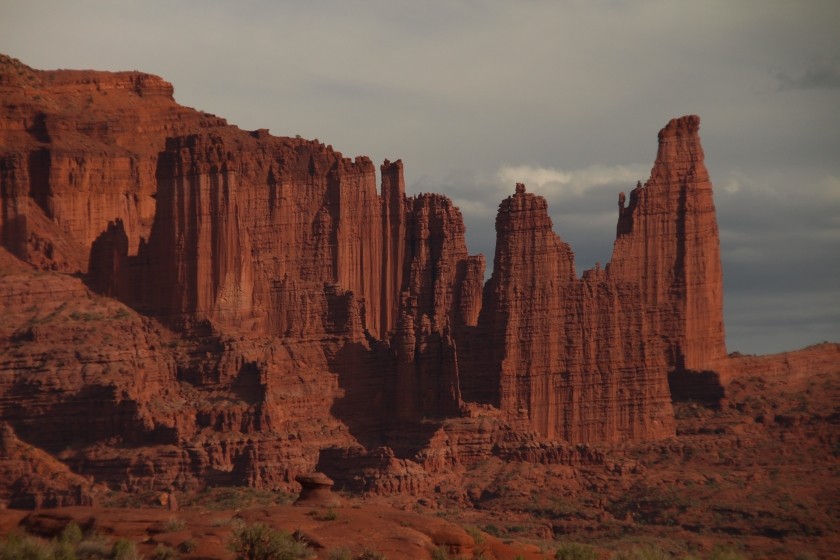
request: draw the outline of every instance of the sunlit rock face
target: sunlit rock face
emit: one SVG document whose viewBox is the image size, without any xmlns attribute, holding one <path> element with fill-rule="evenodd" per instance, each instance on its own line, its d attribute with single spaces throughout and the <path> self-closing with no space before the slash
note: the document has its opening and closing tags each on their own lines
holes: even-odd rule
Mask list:
<svg viewBox="0 0 840 560">
<path fill-rule="evenodd" d="M 494 454 L 537 461 L 580 461 L 579 453 L 548 445 L 657 439 L 675 434 L 668 379 L 716 369 L 724 359 L 719 246 L 711 188 L 698 135 L 698 117 L 676 119 L 660 132 L 659 152 L 649 180 L 621 198 L 613 261 L 577 276 L 572 249 L 555 234 L 544 199 L 520 184 L 498 207 L 496 248 L 490 280 L 484 285 L 485 257 L 468 253 L 462 216 L 451 200 L 440 194 L 405 195 L 403 163 L 386 161 L 378 168 L 366 157 L 349 158 L 317 141 L 272 136 L 265 130 L 243 131 L 220 118 L 176 104 L 169 83 L 140 72 L 40 71 L 0 56 L 0 295 L 4 320 L 0 328 L 0 412 L 10 449 L 38 448 L 61 457 L 61 464 L 118 489 L 197 488 L 210 483 L 289 489 L 298 474 L 323 470 L 337 480 L 355 480 L 370 492 L 426 492 L 442 476 Z M 69 504 L 73 495 L 33 481 L 27 488 L 48 489 Z M 90 500 L 87 486 L 77 501 Z"/>
</svg>

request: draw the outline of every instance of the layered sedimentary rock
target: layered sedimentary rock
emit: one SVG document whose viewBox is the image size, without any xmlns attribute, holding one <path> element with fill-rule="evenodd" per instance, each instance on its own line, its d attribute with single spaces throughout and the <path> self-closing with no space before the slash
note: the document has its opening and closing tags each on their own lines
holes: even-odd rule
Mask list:
<svg viewBox="0 0 840 560">
<path fill-rule="evenodd" d="M 474 324 L 482 302 L 473 296 L 480 290 L 484 265 L 482 256 L 468 257 L 464 236 L 464 228 L 460 213 L 448 198 L 438 195 L 422 195 L 411 200 L 411 210 L 406 237 L 406 266 L 399 321 L 394 339 L 397 361 L 396 411 L 399 417 L 417 420 L 423 417 L 441 417 L 457 415 L 461 402 L 457 355 L 453 335 L 457 326 Z"/>
<path fill-rule="evenodd" d="M 699 117 L 689 116 L 672 120 L 659 134 L 659 151 L 648 181 L 631 192 L 629 206 L 620 194 L 617 234 L 612 260 L 603 270 L 597 267 L 576 278 L 573 251 L 554 234 L 544 198 L 526 193 L 524 184 L 517 185 L 515 194 L 501 203 L 496 221 L 497 239 L 494 272 L 485 289 L 483 312 L 478 333 L 490 344 L 485 347 L 468 338 L 474 368 L 487 383 L 498 384 L 497 404 L 510 417 L 524 417 L 544 436 L 574 441 L 639 439 L 673 434 L 674 425 L 667 376 L 716 368 L 725 357 L 722 315 L 722 284 L 717 227 L 711 189 L 698 134 Z"/>
<path fill-rule="evenodd" d="M 554 234 L 545 199 L 527 192 L 520 183 L 515 194 L 501 203 L 496 221 L 497 241 L 493 274 L 485 289 L 485 306 L 478 324 L 488 344 L 479 354 L 493 357 L 473 367 L 488 368 L 498 376 L 498 405 L 509 418 L 526 418 L 534 429 L 546 437 L 574 442 L 624 440 L 667 436 L 673 432 L 673 420 L 666 376 L 666 363 L 660 347 L 650 335 L 635 281 L 611 278 L 607 271 L 598 269 L 585 273 L 583 279 L 576 278 L 573 251 Z"/>
<path fill-rule="evenodd" d="M 368 157 L 349 158 L 317 141 L 271 136 L 267 130 L 243 131 L 214 116 L 176 105 L 170 83 L 146 74 L 34 70 L 6 57 L 0 59 L 0 295 L 8 320 L 0 328 L 0 417 L 24 443 L 55 453 L 75 470 L 120 489 L 197 488 L 209 483 L 289 489 L 298 474 L 319 470 L 371 492 L 431 492 L 441 477 L 495 455 L 510 460 L 570 463 L 598 458 L 572 449 L 568 443 L 656 439 L 675 432 L 667 376 L 718 368 L 724 358 L 719 252 L 713 202 L 694 116 L 673 120 L 660 134 L 659 152 L 649 181 L 621 200 L 613 262 L 577 276 L 572 249 L 554 233 L 545 200 L 520 186 L 499 208 L 493 276 L 483 285 L 485 257 L 468 255 L 461 213 L 446 196 L 431 194 L 406 197 L 403 163 L 385 161 L 378 171 Z M 95 406 L 102 416 L 80 414 Z M 83 281 L 62 273 L 82 273 Z"/>
<path fill-rule="evenodd" d="M 86 272 L 89 246 L 111 221 L 121 219 L 127 234 L 130 253 L 135 254 L 141 237 L 147 237 L 155 211 L 156 171 L 158 154 L 170 135 L 227 125 L 223 119 L 180 106 L 173 100 L 173 86 L 158 77 L 138 72 L 36 71 L 7 56 L 0 55 L 0 142 L 3 148 L 0 158 L 0 191 L 4 205 L 0 209 L 0 243 L 16 255 L 43 268 L 71 272 Z"/>
<path fill-rule="evenodd" d="M 4 482 L 0 487 L 0 508 L 10 507 L 16 509 L 38 509 L 44 507 L 59 507 L 67 505 L 93 505 L 92 481 L 74 473 L 65 465 L 47 453 L 23 442 L 17 438 L 11 426 L 5 423 L 0 423 L 0 477 Z"/>
<path fill-rule="evenodd" d="M 648 181 L 632 190 L 627 205 L 623 193 L 619 197 L 619 221 L 610 272 L 614 277 L 637 279 L 652 335 L 662 340 L 669 367 L 675 370 L 703 370 L 712 367 L 726 355 L 722 309 L 723 290 L 718 231 L 712 189 L 699 136 L 699 118 L 694 115 L 672 120 L 660 131 L 657 157 Z"/>
<path fill-rule="evenodd" d="M 175 337 L 154 320 L 140 316 L 117 301 L 92 294 L 80 280 L 63 274 L 36 272 L 0 248 L 0 312 L 5 319 L 0 326 L 0 413 L 18 437 L 40 453 L 56 455 L 63 463 L 114 488 L 129 490 L 166 489 L 171 483 L 183 489 L 200 488 L 207 484 L 243 484 L 265 488 L 289 487 L 297 473 L 312 470 L 322 447 L 352 445 L 354 441 L 343 423 L 329 412 L 340 392 L 336 375 L 332 374 L 321 344 L 311 347 L 301 343 L 290 346 L 277 339 L 254 338 L 246 340 L 223 338 L 209 330 L 193 329 L 190 338 Z M 25 446 L 11 445 L 3 458 L 17 473 L 26 470 L 14 466 L 26 461 L 23 452 L 35 457 Z M 17 486 L 41 488 L 21 478 Z M 24 496 L 36 496 L 30 488 Z M 72 494 L 63 503 L 72 503 Z"/>
</svg>

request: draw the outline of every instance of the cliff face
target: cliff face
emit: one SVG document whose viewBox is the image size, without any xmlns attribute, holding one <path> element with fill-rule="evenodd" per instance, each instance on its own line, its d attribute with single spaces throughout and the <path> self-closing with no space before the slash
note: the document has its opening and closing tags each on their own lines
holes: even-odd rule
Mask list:
<svg viewBox="0 0 840 560">
<path fill-rule="evenodd" d="M 89 246 L 111 221 L 119 219 L 123 222 L 131 254 L 135 254 L 141 237 L 147 237 L 155 213 L 156 169 L 158 156 L 168 136 L 201 129 L 227 126 L 223 119 L 180 106 L 173 100 L 173 86 L 158 77 L 138 72 L 54 71 L 34 70 L 9 57 L 0 54 L 0 142 L 4 148 L 0 160 L 0 191 L 4 205 L 0 209 L 0 244 L 20 257 L 43 268 L 68 272 L 86 272 Z"/>
<path fill-rule="evenodd" d="M 544 198 L 528 193 L 520 183 L 515 194 L 501 203 L 496 221 L 497 239 L 494 271 L 485 291 L 485 307 L 479 326 L 489 344 L 483 353 L 492 355 L 491 370 L 498 372 L 498 407 L 509 417 L 526 419 L 534 430 L 546 437 L 574 442 L 607 441 L 664 437 L 673 433 L 674 426 L 664 357 L 655 337 L 651 337 L 635 282 L 611 278 L 604 270 L 587 271 L 581 280 L 576 277 L 573 251 L 554 234 Z"/>
<path fill-rule="evenodd" d="M 435 194 L 406 197 L 402 161 L 382 163 L 378 190 L 374 164 L 364 156 L 352 160 L 318 142 L 240 130 L 215 117 L 175 104 L 170 84 L 148 74 L 33 70 L 12 59 L 0 58 L 0 246 L 0 296 L 9 320 L 0 331 L 0 418 L 23 443 L 58 453 L 68 439 L 79 442 L 61 461 L 110 485 L 134 489 L 175 484 L 189 489 L 211 482 L 277 488 L 293 485 L 294 475 L 320 468 L 344 480 L 364 479 L 370 492 L 425 491 L 435 486 L 435 477 L 493 454 L 535 461 L 572 461 L 574 453 L 554 442 L 611 442 L 662 438 L 675 433 L 667 376 L 716 367 L 724 357 L 719 252 L 712 197 L 694 116 L 672 121 L 660 134 L 659 152 L 649 181 L 621 202 L 613 262 L 577 277 L 572 249 L 553 232 L 545 200 L 521 186 L 499 206 L 494 269 L 484 286 L 485 257 L 468 255 L 461 214 L 447 197 Z M 35 313 L 39 285 L 32 266 L 51 271 L 42 286 L 55 302 Z M 93 402 L 109 412 L 104 422 L 74 419 Z M 86 286 L 63 273 L 83 273 Z"/>
<path fill-rule="evenodd" d="M 718 234 L 711 188 L 698 133 L 699 117 L 689 116 L 673 120 L 660 132 L 658 153 L 649 180 L 631 192 L 629 206 L 621 192 L 617 233 L 612 259 L 605 269 L 586 270 L 578 281 L 571 249 L 554 234 L 544 199 L 525 192 L 525 185 L 517 185 L 515 194 L 501 203 L 496 222 L 497 238 L 494 273 L 486 288 L 480 331 L 489 345 L 471 349 L 474 369 L 492 372 L 488 381 L 499 384 L 498 405 L 510 417 L 523 417 L 543 436 L 571 441 L 613 441 L 667 436 L 675 430 L 667 375 L 678 385 L 680 375 L 720 368 L 726 356 L 722 316 L 722 283 Z"/>
<path fill-rule="evenodd" d="M 675 370 L 701 370 L 712 368 L 726 356 L 722 308 L 723 293 L 718 230 L 710 182 L 699 137 L 699 117 L 687 116 L 670 122 L 659 134 L 659 148 L 650 179 L 632 191 L 626 208 L 623 192 L 619 201 L 619 222 L 610 271 L 615 277 L 634 278 L 638 281 L 646 314 L 651 321 L 652 333 L 662 340 L 669 366 Z"/>
</svg>

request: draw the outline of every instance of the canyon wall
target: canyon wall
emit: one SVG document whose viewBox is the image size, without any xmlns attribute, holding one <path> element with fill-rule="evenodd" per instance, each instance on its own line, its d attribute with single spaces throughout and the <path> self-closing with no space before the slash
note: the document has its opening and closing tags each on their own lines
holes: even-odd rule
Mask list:
<svg viewBox="0 0 840 560">
<path fill-rule="evenodd" d="M 659 439 L 675 434 L 668 376 L 715 368 L 724 358 L 719 250 L 711 188 L 699 141 L 697 116 L 673 120 L 659 135 L 659 151 L 649 181 L 621 198 L 613 261 L 577 277 L 572 249 L 555 234 L 545 200 L 522 185 L 498 207 L 496 248 L 491 279 L 484 285 L 485 257 L 468 255 L 463 218 L 450 199 L 437 193 L 406 197 L 403 162 L 383 162 L 377 190 L 375 165 L 366 157 L 349 158 L 317 141 L 272 136 L 267 130 L 243 131 L 214 116 L 177 105 L 169 83 L 139 72 L 36 71 L 8 57 L 0 57 L 0 264 L 0 302 L 11 319 L 0 333 L 0 416 L 13 440 L 59 453 L 64 440 L 80 442 L 62 455 L 63 463 L 102 482 L 131 489 L 162 486 L 199 487 L 210 482 L 276 488 L 292 486 L 295 474 L 319 468 L 379 479 L 377 491 L 428 488 L 430 477 L 508 448 L 498 442 L 516 441 L 507 455 L 572 460 L 564 444 Z M 98 397 L 109 420 L 75 422 L 72 417 Z M 56 292 L 51 307 L 37 310 L 39 273 Z M 63 347 L 89 349 L 102 375 L 94 380 L 86 351 L 66 354 Z M 27 414 L 18 396 L 24 395 L 37 407 Z M 538 455 L 525 451 L 531 445 L 546 446 Z M 482 441 L 459 449 L 455 441 Z M 44 371 L 49 382 L 33 382 Z"/>
</svg>

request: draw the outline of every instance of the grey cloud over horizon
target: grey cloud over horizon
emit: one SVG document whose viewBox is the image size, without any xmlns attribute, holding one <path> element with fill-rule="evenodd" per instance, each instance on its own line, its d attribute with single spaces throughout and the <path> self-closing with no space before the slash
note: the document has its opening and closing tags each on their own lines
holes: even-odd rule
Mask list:
<svg viewBox="0 0 840 560">
<path fill-rule="evenodd" d="M 673 117 L 699 113 L 706 160 L 715 187 L 724 265 L 728 348 L 757 353 L 791 349 L 823 340 L 840 341 L 840 157 L 840 93 L 838 78 L 840 8 L 832 1 L 665 2 L 661 1 L 477 1 L 245 2 L 199 1 L 130 3 L 83 0 L 77 2 L 0 0 L 0 50 L 36 68 L 137 69 L 157 74 L 174 83 L 177 101 L 221 116 L 245 129 L 268 128 L 275 134 L 316 138 L 347 154 L 404 160 L 409 192 L 444 192 L 458 204 L 466 220 L 469 250 L 493 256 L 495 208 L 519 180 L 547 198 L 556 231 L 575 250 L 578 271 L 609 260 L 614 236 L 617 194 L 646 179 L 656 154 L 656 132 Z"/>
<path fill-rule="evenodd" d="M 832 58 L 820 57 L 808 64 L 805 69 L 793 74 L 785 71 L 780 71 L 776 73 L 779 91 L 793 90 L 822 89 L 840 89 L 840 54 Z"/>
</svg>

